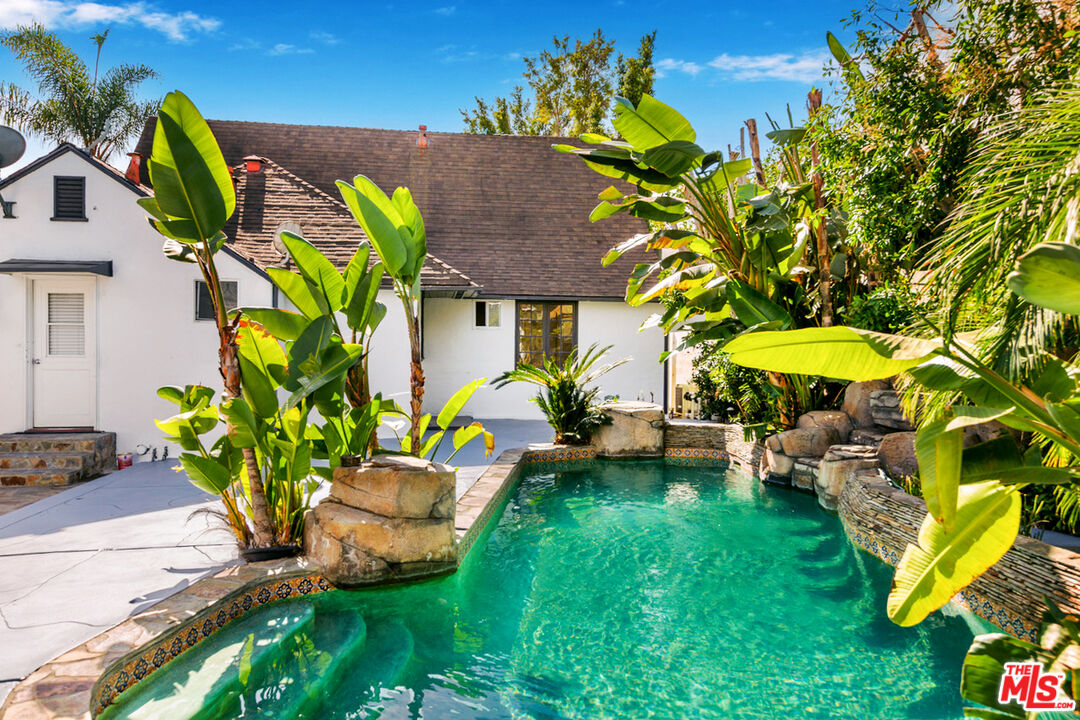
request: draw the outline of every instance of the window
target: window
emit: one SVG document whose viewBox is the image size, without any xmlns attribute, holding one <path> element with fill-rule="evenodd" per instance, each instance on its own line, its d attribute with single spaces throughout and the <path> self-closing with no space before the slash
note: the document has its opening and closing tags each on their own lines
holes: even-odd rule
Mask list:
<svg viewBox="0 0 1080 720">
<path fill-rule="evenodd" d="M 196 320 L 215 321 L 215 315 L 212 301 L 208 286 L 202 281 L 196 281 L 195 314 Z M 221 281 L 222 289 L 227 312 L 235 309 L 238 305 L 238 285 L 236 281 Z"/>
<path fill-rule="evenodd" d="M 49 292 L 47 302 L 47 354 L 51 357 L 63 356 L 70 357 L 82 357 L 85 353 L 85 317 L 84 312 L 85 296 L 82 292 L 68 293 L 57 293 Z"/>
<path fill-rule="evenodd" d="M 475 302 L 475 327 L 487 327 L 496 328 L 501 326 L 501 302 L 480 301 Z"/>
<path fill-rule="evenodd" d="M 54 176 L 54 211 L 52 221 L 83 221 L 87 220 L 85 213 L 85 177 L 65 176 Z"/>
<path fill-rule="evenodd" d="M 559 363 L 563 362 L 576 346 L 577 336 L 576 314 L 577 303 L 559 303 L 520 301 L 517 305 L 517 332 L 518 336 L 517 361 L 534 365 L 541 365 L 545 358 L 550 358 Z"/>
</svg>

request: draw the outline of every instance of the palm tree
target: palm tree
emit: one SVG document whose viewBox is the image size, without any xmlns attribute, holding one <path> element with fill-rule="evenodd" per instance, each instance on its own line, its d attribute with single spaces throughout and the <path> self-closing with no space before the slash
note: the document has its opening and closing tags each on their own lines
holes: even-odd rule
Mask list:
<svg viewBox="0 0 1080 720">
<path fill-rule="evenodd" d="M 962 195 L 946 232 L 927 256 L 926 266 L 932 269 L 926 286 L 941 294 L 948 312 L 946 327 L 958 330 L 980 330 L 985 361 L 996 370 L 1018 381 L 1032 368 L 1026 366 L 1043 351 L 1068 355 L 1075 351 L 1076 331 L 1075 318 L 1030 304 L 1010 293 L 1005 281 L 1020 256 L 1041 241 L 1062 241 L 1077 244 L 1080 227 L 1080 77 L 1069 84 L 1035 98 L 1025 107 L 1002 116 L 979 141 L 961 181 Z"/>
<path fill-rule="evenodd" d="M 58 143 L 72 141 L 82 146 L 95 157 L 105 160 L 140 132 L 147 118 L 156 113 L 160 101 L 141 101 L 135 95 L 136 88 L 145 80 L 156 77 L 156 72 L 147 66 L 125 64 L 111 68 L 99 75 L 100 54 L 109 31 L 93 36 L 97 49 L 93 75 L 75 52 L 39 23 L 0 34 L 0 44 L 13 52 L 29 76 L 38 82 L 40 98 L 12 83 L 0 82 L 0 121 L 43 139 Z"/>
</svg>

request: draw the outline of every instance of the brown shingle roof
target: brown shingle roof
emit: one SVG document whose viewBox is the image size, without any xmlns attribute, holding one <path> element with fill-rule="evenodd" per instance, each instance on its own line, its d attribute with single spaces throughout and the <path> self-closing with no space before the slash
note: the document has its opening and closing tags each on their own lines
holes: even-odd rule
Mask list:
<svg viewBox="0 0 1080 720">
<path fill-rule="evenodd" d="M 428 132 L 429 148 L 417 148 L 417 132 L 339 127 L 290 125 L 231 121 L 209 121 L 228 163 L 235 164 L 250 154 L 269 157 L 328 196 L 339 197 L 334 182 L 363 172 L 387 192 L 398 186 L 409 186 L 425 218 L 429 250 L 480 285 L 485 296 L 588 298 L 623 298 L 627 277 L 634 263 L 650 260 L 644 252 L 603 269 L 599 261 L 613 245 L 647 229 L 645 221 L 621 215 L 595 224 L 587 220 L 600 192 L 611 183 L 587 168 L 578 158 L 554 152 L 551 147 L 558 137 L 494 136 Z M 136 149 L 149 156 L 154 130 L 150 121 Z M 305 234 L 316 231 L 302 222 Z"/>
<path fill-rule="evenodd" d="M 364 233 L 342 201 L 325 193 L 270 159 L 264 159 L 262 171 L 256 174 L 245 173 L 243 164 L 232 172 L 236 181 L 237 203 L 236 210 L 225 229 L 232 250 L 261 268 L 284 265 L 285 257 L 274 248 L 273 241 L 280 226 L 287 221 L 299 223 L 304 238 L 316 246 L 340 270 L 344 270 L 360 243 L 366 240 Z M 421 274 L 422 287 L 480 288 L 472 280 L 430 253 Z"/>
</svg>

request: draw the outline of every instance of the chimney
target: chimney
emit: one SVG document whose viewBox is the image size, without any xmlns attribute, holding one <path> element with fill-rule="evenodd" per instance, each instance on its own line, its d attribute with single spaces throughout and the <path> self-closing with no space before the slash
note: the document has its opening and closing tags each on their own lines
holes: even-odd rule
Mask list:
<svg viewBox="0 0 1080 720">
<path fill-rule="evenodd" d="M 129 165 L 125 173 L 125 177 L 134 184 L 140 184 L 142 160 L 145 158 L 142 154 L 134 152 L 127 153 L 130 158 Z"/>
<path fill-rule="evenodd" d="M 265 159 L 256 155 L 250 155 L 243 158 L 245 165 L 246 172 L 252 174 L 260 173 Z"/>
<path fill-rule="evenodd" d="M 419 125 L 419 132 L 417 142 L 417 147 L 422 149 L 426 149 L 428 147 L 427 126 L 425 125 Z"/>
</svg>

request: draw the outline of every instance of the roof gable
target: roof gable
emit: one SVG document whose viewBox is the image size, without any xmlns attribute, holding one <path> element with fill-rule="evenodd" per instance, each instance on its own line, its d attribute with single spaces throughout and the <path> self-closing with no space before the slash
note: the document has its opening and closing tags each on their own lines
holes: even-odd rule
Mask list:
<svg viewBox="0 0 1080 720">
<path fill-rule="evenodd" d="M 73 153 L 91 166 L 114 180 L 141 197 L 149 194 L 147 189 L 133 183 L 121 172 L 104 161 L 95 158 L 83 150 L 70 143 L 62 143 L 56 148 L 16 171 L 0 182 L 0 190 L 8 186 L 46 166 L 58 158 L 69 153 Z"/>
<path fill-rule="evenodd" d="M 250 154 L 270 157 L 324 195 L 337 198 L 335 181 L 363 173 L 387 192 L 398 186 L 408 186 L 425 217 L 429 250 L 480 285 L 487 296 L 621 299 L 625 294 L 626 279 L 635 263 L 653 259 L 646 251 L 629 254 L 606 269 L 600 262 L 613 245 L 647 229 L 646 221 L 622 215 L 594 224 L 588 219 L 600 193 L 610 182 L 587 168 L 578 158 L 554 152 L 551 147 L 558 137 L 498 136 L 427 132 L 428 147 L 417 147 L 417 132 L 389 130 L 226 121 L 209 121 L 228 163 L 235 164 Z M 149 155 L 154 127 L 149 122 L 136 151 Z"/>
<path fill-rule="evenodd" d="M 246 173 L 242 168 L 234 171 L 237 197 L 236 210 L 224 230 L 230 238 L 226 246 L 262 269 L 272 266 L 286 267 L 289 259 L 276 249 L 273 241 L 284 222 L 299 223 L 304 239 L 316 246 L 340 272 L 344 270 L 362 242 L 366 242 L 367 238 L 344 203 L 302 179 L 272 160 L 264 159 L 259 173 Z M 430 253 L 421 273 L 421 285 L 426 288 L 453 288 L 463 291 L 476 292 L 481 288 L 469 278 Z"/>
</svg>

